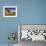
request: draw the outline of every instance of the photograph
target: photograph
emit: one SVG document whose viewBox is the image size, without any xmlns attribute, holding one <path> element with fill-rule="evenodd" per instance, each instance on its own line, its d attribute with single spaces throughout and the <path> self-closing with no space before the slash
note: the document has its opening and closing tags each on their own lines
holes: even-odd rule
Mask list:
<svg viewBox="0 0 46 46">
<path fill-rule="evenodd" d="M 17 6 L 3 6 L 3 17 L 17 17 Z"/>
</svg>

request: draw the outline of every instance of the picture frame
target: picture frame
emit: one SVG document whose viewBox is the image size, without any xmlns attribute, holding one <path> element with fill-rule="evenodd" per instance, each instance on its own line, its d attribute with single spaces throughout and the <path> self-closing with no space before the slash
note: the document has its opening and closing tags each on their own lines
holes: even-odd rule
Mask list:
<svg viewBox="0 0 46 46">
<path fill-rule="evenodd" d="M 3 6 L 3 17 L 17 17 L 17 6 Z"/>
</svg>

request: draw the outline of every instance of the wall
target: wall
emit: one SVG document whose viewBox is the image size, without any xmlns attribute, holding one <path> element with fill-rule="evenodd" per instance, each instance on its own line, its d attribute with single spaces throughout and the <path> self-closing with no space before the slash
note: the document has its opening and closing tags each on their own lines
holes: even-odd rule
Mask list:
<svg viewBox="0 0 46 46">
<path fill-rule="evenodd" d="M 20 24 L 46 24 L 46 0 L 0 0 L 0 44 L 7 44 L 8 42 L 7 35 L 8 37 L 9 32 L 12 32 L 10 31 L 15 32 L 16 32 L 17 35 L 18 30 L 17 29 L 17 25 Z M 10 6 L 15 5 L 19 6 L 18 7 L 18 15 L 17 13 L 18 17 L 16 18 L 5 18 L 1 17 L 3 16 L 3 7 L 1 7 L 5 5 L 12 5 Z M 16 39 L 16 44 L 18 42 Z"/>
</svg>

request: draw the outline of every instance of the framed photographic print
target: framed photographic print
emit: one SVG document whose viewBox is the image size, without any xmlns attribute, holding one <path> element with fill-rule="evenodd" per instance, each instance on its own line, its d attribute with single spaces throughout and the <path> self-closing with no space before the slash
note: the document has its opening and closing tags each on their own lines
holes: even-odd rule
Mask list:
<svg viewBox="0 0 46 46">
<path fill-rule="evenodd" d="M 3 6 L 3 17 L 17 17 L 17 6 Z"/>
</svg>

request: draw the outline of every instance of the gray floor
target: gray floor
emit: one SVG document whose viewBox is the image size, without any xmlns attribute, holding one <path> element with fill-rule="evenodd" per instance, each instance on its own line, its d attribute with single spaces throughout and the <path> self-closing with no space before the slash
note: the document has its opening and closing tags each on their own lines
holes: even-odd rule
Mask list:
<svg viewBox="0 0 46 46">
<path fill-rule="evenodd" d="M 26 40 L 21 40 L 20 42 L 20 46 L 46 46 L 46 42 L 44 41 L 36 41 L 32 42 L 31 40 L 25 41 Z"/>
<path fill-rule="evenodd" d="M 8 46 L 8 44 L 0 44 L 0 46 Z M 12 46 L 18 46 L 18 44 L 14 44 L 16 45 L 9 45 Z"/>
<path fill-rule="evenodd" d="M 46 46 L 46 42 L 40 41 L 36 41 L 32 42 L 31 40 L 25 41 L 26 40 L 21 40 L 19 44 L 20 45 L 16 44 L 15 46 Z M 8 46 L 8 44 L 0 44 L 0 46 Z M 11 46 L 11 45 L 10 44 L 10 46 Z"/>
</svg>

